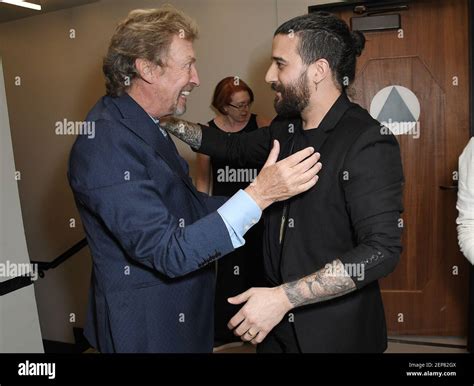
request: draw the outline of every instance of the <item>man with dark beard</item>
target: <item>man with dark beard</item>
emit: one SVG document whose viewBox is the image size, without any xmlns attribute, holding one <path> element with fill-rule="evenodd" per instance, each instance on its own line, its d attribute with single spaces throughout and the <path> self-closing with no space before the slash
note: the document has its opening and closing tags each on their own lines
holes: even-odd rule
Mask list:
<svg viewBox="0 0 474 386">
<path fill-rule="evenodd" d="M 393 135 L 388 133 L 361 107 L 349 101 L 345 91 L 355 76 L 356 57 L 361 54 L 365 40 L 360 32 L 351 32 L 344 22 L 331 14 L 317 13 L 297 17 L 281 25 L 275 32 L 272 51 L 272 62 L 265 79 L 276 93 L 274 106 L 279 115 L 268 128 L 238 137 L 227 137 L 210 128 L 174 119 L 165 124 L 166 128 L 188 143 L 197 151 L 234 162 L 263 162 L 273 139 L 280 140 L 283 158 L 311 144 L 320 153 L 323 166 L 317 186 L 300 195 L 280 203 L 265 211 L 264 260 L 269 288 L 252 288 L 228 301 L 234 304 L 246 303 L 228 324 L 243 340 L 258 344 L 257 352 L 384 352 L 387 346 L 386 324 L 378 280 L 394 270 L 401 252 L 401 229 L 398 225 L 402 207 L 403 174 L 398 143 Z"/>
</svg>

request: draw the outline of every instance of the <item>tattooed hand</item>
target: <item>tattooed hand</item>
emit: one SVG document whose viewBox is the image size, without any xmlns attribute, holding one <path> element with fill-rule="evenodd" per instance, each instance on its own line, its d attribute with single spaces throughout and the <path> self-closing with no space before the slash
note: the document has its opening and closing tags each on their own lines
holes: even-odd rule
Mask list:
<svg viewBox="0 0 474 386">
<path fill-rule="evenodd" d="M 287 312 L 294 308 L 335 298 L 356 290 L 356 286 L 353 280 L 347 274 L 341 261 L 337 259 L 331 265 L 332 269 L 326 267 L 301 279 L 272 288 L 252 288 L 237 296 L 227 299 L 232 304 L 246 303 L 228 323 L 228 328 L 234 330 L 235 335 L 240 336 L 242 340 L 256 344 L 261 343 L 268 334 L 283 318 Z"/>
<path fill-rule="evenodd" d="M 202 139 L 202 130 L 199 124 L 194 123 L 181 119 L 171 116 L 169 116 L 160 118 L 160 126 L 164 129 L 189 145 L 196 150 L 200 148 Z"/>
</svg>

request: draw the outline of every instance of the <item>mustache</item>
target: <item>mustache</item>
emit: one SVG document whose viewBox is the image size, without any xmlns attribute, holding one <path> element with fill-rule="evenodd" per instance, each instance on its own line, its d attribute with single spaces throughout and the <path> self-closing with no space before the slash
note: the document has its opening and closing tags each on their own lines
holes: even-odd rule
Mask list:
<svg viewBox="0 0 474 386">
<path fill-rule="evenodd" d="M 192 92 L 195 87 L 191 85 L 184 87 L 181 91 L 181 92 L 185 91 Z"/>
<path fill-rule="evenodd" d="M 283 93 L 282 92 L 284 91 L 284 87 L 280 84 L 272 83 L 270 87 L 271 87 L 271 89 L 277 92 Z"/>
</svg>

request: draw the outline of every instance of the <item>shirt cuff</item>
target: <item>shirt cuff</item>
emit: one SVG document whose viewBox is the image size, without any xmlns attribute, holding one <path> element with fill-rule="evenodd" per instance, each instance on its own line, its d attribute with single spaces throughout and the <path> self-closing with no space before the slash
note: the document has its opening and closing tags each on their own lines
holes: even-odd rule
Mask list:
<svg viewBox="0 0 474 386">
<path fill-rule="evenodd" d="M 227 228 L 234 248 L 237 248 L 245 244 L 245 240 L 243 237 L 248 230 L 254 225 L 257 224 L 261 216 L 262 212 L 260 208 L 252 198 L 243 190 L 240 190 L 223 204 L 217 211 L 223 220 Z"/>
</svg>

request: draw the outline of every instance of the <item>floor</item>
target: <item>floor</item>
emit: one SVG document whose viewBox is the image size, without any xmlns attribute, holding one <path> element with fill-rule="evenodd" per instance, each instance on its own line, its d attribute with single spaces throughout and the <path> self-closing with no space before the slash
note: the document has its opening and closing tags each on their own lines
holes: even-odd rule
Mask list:
<svg viewBox="0 0 474 386">
<path fill-rule="evenodd" d="M 466 345 L 467 341 L 467 337 L 452 337 L 430 336 L 389 336 L 388 348 L 384 353 L 467 353 Z M 214 348 L 214 353 L 220 354 L 223 353 L 236 353 L 255 354 L 255 347 L 247 343 L 240 342 Z M 84 353 L 98 353 L 96 349 L 90 348 Z"/>
<path fill-rule="evenodd" d="M 467 353 L 466 344 L 466 337 L 451 337 L 429 336 L 389 336 L 388 348 L 384 353 Z M 240 343 L 214 349 L 214 353 L 255 353 L 255 347 L 250 344 L 243 344 Z"/>
</svg>

